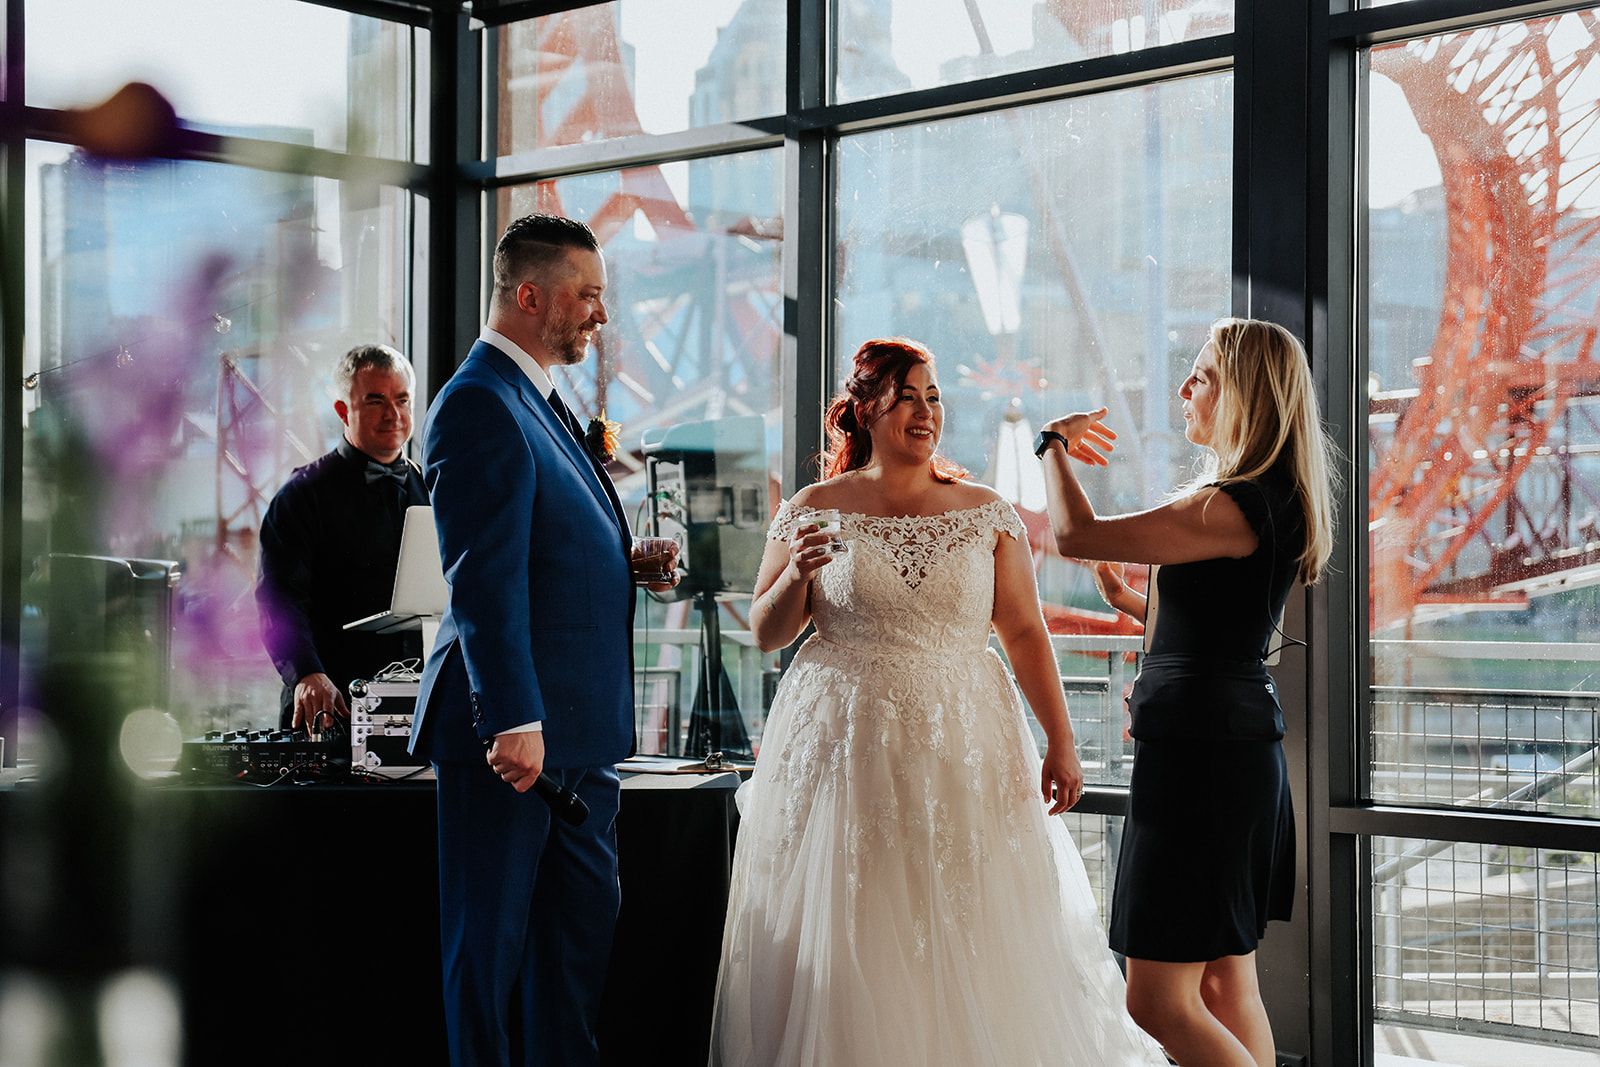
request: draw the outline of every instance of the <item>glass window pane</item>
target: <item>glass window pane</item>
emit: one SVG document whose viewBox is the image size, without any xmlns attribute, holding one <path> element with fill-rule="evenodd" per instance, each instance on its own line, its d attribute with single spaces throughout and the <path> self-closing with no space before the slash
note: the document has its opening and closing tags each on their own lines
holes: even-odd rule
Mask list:
<svg viewBox="0 0 1600 1067">
<path fill-rule="evenodd" d="M 1071 706 L 1092 728 L 1078 732 L 1093 781 L 1125 783 L 1131 749 L 1125 737 L 1122 698 L 1139 624 L 1110 610 L 1097 598 L 1089 571 L 1060 557 L 1046 531 L 1042 477 L 1031 451 L 1032 430 L 1054 416 L 1106 403 L 1120 435 L 1116 463 L 1084 474 L 1093 499 L 1110 511 L 1148 508 L 1178 483 L 1193 456 L 1183 441 L 1176 393 L 1211 321 L 1228 312 L 1230 295 L 1232 81 L 1223 74 L 848 137 L 838 149 L 837 385 L 861 341 L 900 334 L 928 343 L 938 359 L 946 420 L 941 450 L 1017 504 L 1030 531 L 1048 623 L 1056 637 Z M 984 182 L 957 180 L 974 172 L 986 175 Z"/>
<path fill-rule="evenodd" d="M 188 738 L 207 730 L 276 727 L 280 683 L 261 644 L 252 594 L 259 518 L 288 473 L 333 447 L 341 432 L 330 389 L 332 363 L 355 342 L 407 343 L 408 195 L 392 189 L 181 160 L 109 165 L 59 145 L 28 145 L 27 277 L 24 415 L 24 686 L 31 693 L 51 652 L 49 553 L 145 558 L 181 562 L 183 575 L 169 593 L 104 606 L 110 641 L 140 665 L 171 664 L 139 682 Z M 18 757 L 33 759 L 32 719 L 25 716 Z M 144 611 L 170 612 L 171 629 L 149 625 Z"/>
<path fill-rule="evenodd" d="M 554 376 L 581 421 L 601 413 L 620 424 L 620 446 L 610 470 L 636 532 L 648 529 L 654 512 L 664 534 L 685 538 L 682 593 L 699 595 L 662 604 L 643 596 L 635 619 L 640 752 L 703 755 L 714 721 L 724 753 L 748 756 L 758 745 L 776 677 L 776 656 L 761 654 L 748 633 L 749 598 L 778 493 L 784 389 L 778 375 L 782 334 L 782 153 L 769 150 L 557 180 L 502 190 L 497 207 L 502 224 L 531 211 L 552 211 L 589 222 L 601 240 L 608 271 L 607 322 L 589 359 Z M 726 688 L 703 685 L 700 673 L 702 606 L 718 614 Z"/>
<path fill-rule="evenodd" d="M 880 0 L 834 0 L 837 25 L 835 98 L 841 102 L 964 82 L 980 78 L 1230 33 L 1234 24 L 1233 0 L 1045 0 Z"/>
<path fill-rule="evenodd" d="M 1600 1024 L 1597 977 L 1596 853 L 1378 837 L 1372 840 L 1374 1046 L 1378 1064 L 1397 1054 L 1407 1063 L 1530 1063 L 1566 1067 L 1593 1063 Z"/>
<path fill-rule="evenodd" d="M 410 158 L 414 32 L 408 27 L 295 0 L 256 0 L 252 3 L 219 5 L 203 0 L 52 0 L 27 5 L 26 102 L 36 107 L 75 108 L 96 105 L 129 81 L 144 81 L 161 90 L 183 119 L 213 132 L 268 139 L 388 158 Z M 426 48 L 426 35 L 418 37 L 417 47 Z"/>
<path fill-rule="evenodd" d="M 616 0 L 504 27 L 500 56 L 499 155 L 645 133 L 660 134 L 784 113 L 785 103 L 786 15 L 783 3 L 772 0 Z"/>
<path fill-rule="evenodd" d="M 1387 800 L 1600 817 L 1596 755 L 1600 670 L 1600 387 L 1592 350 L 1599 315 L 1594 287 L 1600 146 L 1593 119 L 1600 96 L 1600 24 L 1592 11 L 1459 33 L 1372 50 L 1366 96 L 1368 137 L 1367 397 L 1372 695 L 1371 796 Z"/>
</svg>

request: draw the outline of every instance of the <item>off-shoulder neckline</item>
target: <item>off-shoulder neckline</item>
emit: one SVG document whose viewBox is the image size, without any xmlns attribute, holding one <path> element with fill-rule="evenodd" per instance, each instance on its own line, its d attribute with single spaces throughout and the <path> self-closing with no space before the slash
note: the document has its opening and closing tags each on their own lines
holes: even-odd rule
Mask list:
<svg viewBox="0 0 1600 1067">
<path fill-rule="evenodd" d="M 946 509 L 940 512 L 918 515 L 878 515 L 867 513 L 840 510 L 841 517 L 845 517 L 875 520 L 906 521 L 941 518 L 968 512 L 979 511 L 999 505 L 1011 505 L 1002 498 L 997 497 L 979 504 Z M 792 509 L 798 511 L 839 510 L 804 504 L 795 504 L 791 499 L 783 502 Z"/>
</svg>

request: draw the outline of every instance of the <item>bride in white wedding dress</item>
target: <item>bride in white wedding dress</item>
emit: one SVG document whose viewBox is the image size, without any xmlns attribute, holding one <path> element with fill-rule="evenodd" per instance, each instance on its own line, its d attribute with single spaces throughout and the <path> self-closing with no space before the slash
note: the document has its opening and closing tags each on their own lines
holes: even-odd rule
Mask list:
<svg viewBox="0 0 1600 1067">
<path fill-rule="evenodd" d="M 1105 942 L 1082 861 L 1057 813 L 1077 802 L 1083 786 L 1060 681 L 1039 608 L 1024 530 L 1014 509 L 986 487 L 969 484 L 935 452 L 943 418 L 930 354 L 914 342 L 891 340 L 863 344 L 844 394 L 829 407 L 829 479 L 802 491 L 778 509 L 761 569 L 750 623 L 763 649 L 783 648 L 812 621 L 817 631 L 796 654 L 773 701 L 753 779 L 740 792 L 742 812 L 718 986 L 712 1062 L 739 1065 L 1057 1064 L 1099 1067 L 1167 1062 L 1124 1011 L 1124 983 Z M 1048 739 L 1042 763 L 1006 668 L 986 642 L 993 626 Z M 816 529 L 822 508 L 841 511 L 844 553 L 831 552 L 830 533 Z"/>
</svg>

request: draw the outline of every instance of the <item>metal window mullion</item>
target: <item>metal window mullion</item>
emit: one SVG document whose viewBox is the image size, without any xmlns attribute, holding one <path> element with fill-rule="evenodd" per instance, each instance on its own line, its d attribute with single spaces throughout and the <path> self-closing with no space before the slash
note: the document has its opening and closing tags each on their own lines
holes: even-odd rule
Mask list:
<svg viewBox="0 0 1600 1067">
<path fill-rule="evenodd" d="M 493 261 L 489 252 L 510 220 L 502 220 L 500 207 L 502 198 L 498 188 L 491 185 L 496 159 L 503 147 L 501 143 L 503 80 L 507 73 L 505 54 L 508 35 L 503 25 L 493 24 L 484 28 L 482 48 L 480 52 L 483 72 L 481 97 L 484 111 L 481 133 L 482 152 L 464 168 L 463 177 L 477 190 L 480 215 L 479 221 L 481 254 L 475 260 L 478 277 L 479 306 L 485 305 L 493 289 Z M 462 270 L 472 268 L 464 264 Z"/>
<path fill-rule="evenodd" d="M 1330 811 L 1331 833 L 1406 838 L 1439 842 L 1471 842 L 1516 847 L 1530 847 L 1586 853 L 1595 853 L 1595 841 L 1600 839 L 1600 821 L 1559 816 L 1543 816 L 1525 812 L 1499 812 L 1386 805 L 1334 806 Z"/>
<path fill-rule="evenodd" d="M 1540 0 L 1518 3 L 1500 3 L 1493 0 L 1413 0 L 1408 3 L 1356 9 L 1334 14 L 1329 23 L 1328 33 L 1331 40 L 1365 47 L 1501 23 L 1549 16 L 1593 8 L 1593 0 Z"/>
<path fill-rule="evenodd" d="M 1377 889 L 1372 883 L 1371 840 L 1331 832 L 1331 807 L 1356 802 L 1369 749 L 1362 741 L 1370 723 L 1371 701 L 1363 698 L 1366 601 L 1358 584 L 1364 574 L 1357 561 L 1366 523 L 1357 505 L 1357 448 L 1362 422 L 1354 383 L 1364 379 L 1354 341 L 1357 306 L 1355 227 L 1360 186 L 1355 51 L 1327 41 L 1328 5 L 1317 5 L 1311 15 L 1308 98 L 1308 289 L 1311 300 L 1305 335 L 1328 430 L 1347 458 L 1340 468 L 1348 491 L 1338 504 L 1334 551 L 1324 581 L 1312 591 L 1310 639 L 1320 654 L 1311 655 L 1308 699 L 1310 743 L 1307 804 L 1309 889 L 1312 1062 L 1370 1064 L 1373 1060 L 1373 1018 Z"/>
<path fill-rule="evenodd" d="M 356 16 L 373 18 L 423 28 L 430 26 L 435 18 L 434 4 L 408 2 L 404 0 L 299 0 L 303 3 L 340 10 Z"/>
<path fill-rule="evenodd" d="M 472 14 L 480 21 L 490 27 L 562 13 L 604 3 L 608 0 L 472 0 Z"/>
<path fill-rule="evenodd" d="M 24 254 L 26 137 L 20 122 L 14 121 L 24 94 L 24 0 L 6 0 L 3 28 L 4 100 L 4 133 L 0 145 L 0 203 L 3 207 L 0 254 L 11 268 L 0 273 L 0 735 L 6 750 L 4 765 L 15 766 L 18 754 L 18 709 L 20 702 L 20 674 L 18 656 L 21 648 L 23 443 L 22 400 L 25 283 Z"/>
<path fill-rule="evenodd" d="M 401 338 L 402 351 L 414 357 L 418 354 L 421 341 L 416 327 L 419 302 L 417 290 L 416 258 L 422 235 L 418 226 L 418 190 L 410 189 L 403 194 L 405 267 L 404 271 Z M 407 40 L 407 102 L 406 143 L 409 156 L 415 161 L 418 145 L 418 117 L 421 85 L 418 78 L 419 45 L 417 28 L 413 28 Z M 431 399 L 431 394 L 421 393 L 422 402 Z"/>
<path fill-rule="evenodd" d="M 787 7 L 784 166 L 782 346 L 778 379 L 786 401 L 781 410 L 782 492 L 787 496 L 813 481 L 817 473 L 813 460 L 823 445 L 822 416 L 832 349 L 834 141 L 830 135 L 817 129 L 802 130 L 792 116 L 821 105 L 831 91 L 832 57 L 829 0 L 790 0 Z M 786 670 L 794 655 L 793 644 L 780 654 L 780 667 Z"/>
<path fill-rule="evenodd" d="M 258 138 L 214 134 L 180 127 L 167 148 L 156 155 L 161 158 L 217 163 L 251 169 L 335 180 L 353 180 L 408 189 L 421 189 L 427 184 L 428 166 L 405 160 L 387 159 Z M 28 139 L 76 146 L 80 143 L 70 111 L 19 106 L 21 133 Z"/>
<path fill-rule="evenodd" d="M 777 147 L 785 141 L 785 118 L 777 115 L 743 122 L 722 124 L 665 134 L 646 134 L 568 145 L 547 147 L 496 157 L 479 166 L 484 184 L 491 189 L 593 173 L 601 173 Z"/>
<path fill-rule="evenodd" d="M 792 0 L 786 12 L 786 112 L 791 117 L 786 124 L 784 150 L 783 331 L 780 377 L 793 401 L 783 410 L 783 491 L 790 495 L 816 478 L 812 460 L 823 448 L 822 412 L 827 390 L 832 349 L 834 141 L 825 131 L 801 128 L 792 117 L 822 104 L 832 88 L 830 0 Z"/>
<path fill-rule="evenodd" d="M 1232 65 L 1238 33 L 1103 56 L 843 103 L 806 105 L 788 114 L 803 129 L 835 132 L 862 132 L 993 111 L 1105 91 L 1153 84 L 1181 77 L 1223 70 Z"/>
<path fill-rule="evenodd" d="M 436 396 L 477 334 L 480 251 L 480 193 L 463 180 L 465 165 L 478 157 L 480 63 L 467 14 L 458 13 L 437 18 L 430 35 L 430 138 L 428 194 L 428 396 Z"/>
<path fill-rule="evenodd" d="M 1233 313 L 1278 322 L 1298 337 L 1308 337 L 1313 305 L 1311 260 L 1322 222 L 1312 222 L 1319 206 L 1308 197 L 1310 159 L 1322 154 L 1312 135 L 1323 127 L 1311 121 L 1312 5 L 1269 0 L 1237 0 L 1234 40 L 1234 105 Z M 1316 881 L 1326 875 L 1327 847 L 1325 783 L 1311 773 L 1325 738 L 1309 711 L 1319 699 L 1310 692 L 1313 672 L 1319 670 L 1322 651 L 1313 643 L 1298 654 L 1285 655 L 1275 671 L 1290 729 L 1283 746 L 1292 791 L 1304 804 L 1295 817 L 1305 879 L 1292 921 L 1273 930 L 1256 951 L 1265 1001 L 1279 1050 L 1309 1056 L 1315 1041 L 1315 1004 L 1332 1002 L 1332 975 L 1311 965 L 1322 917 L 1313 907 L 1329 905 Z M 1290 608 L 1283 625 L 1290 633 L 1306 628 L 1308 599 L 1300 596 Z M 1324 353 L 1311 351 L 1314 367 Z"/>
</svg>

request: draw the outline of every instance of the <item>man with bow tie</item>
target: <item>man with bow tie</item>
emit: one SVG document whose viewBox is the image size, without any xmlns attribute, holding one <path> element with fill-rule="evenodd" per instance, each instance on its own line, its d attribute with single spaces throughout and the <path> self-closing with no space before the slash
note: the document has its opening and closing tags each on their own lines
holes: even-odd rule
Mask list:
<svg viewBox="0 0 1600 1067">
<path fill-rule="evenodd" d="M 345 694 L 352 679 L 369 678 L 394 661 L 421 656 L 421 637 L 417 631 L 384 635 L 344 630 L 344 624 L 390 607 L 406 507 L 429 503 L 420 470 L 402 454 L 412 431 L 414 372 L 404 356 L 386 345 L 373 344 L 354 347 L 340 359 L 334 373 L 335 411 L 345 428 L 337 448 L 296 471 L 270 504 L 260 530 L 260 560 L 256 596 L 265 646 L 284 683 L 279 719 L 282 726 L 321 728 L 348 714 Z"/>
</svg>

